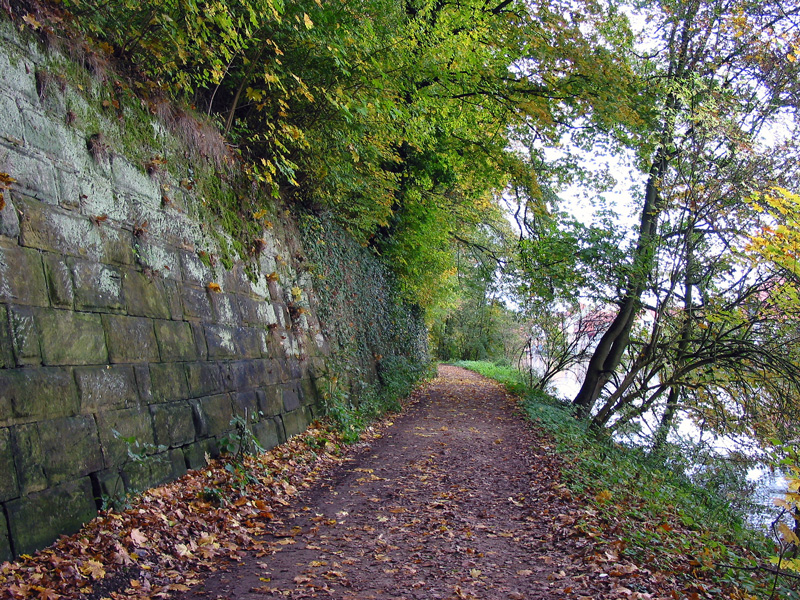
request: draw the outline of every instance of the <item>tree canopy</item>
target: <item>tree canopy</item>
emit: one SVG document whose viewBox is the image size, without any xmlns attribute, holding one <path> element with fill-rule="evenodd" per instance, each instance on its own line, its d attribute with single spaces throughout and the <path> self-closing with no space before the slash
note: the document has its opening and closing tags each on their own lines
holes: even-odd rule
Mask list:
<svg viewBox="0 0 800 600">
<path fill-rule="evenodd" d="M 488 0 L 300 0 L 288 4 L 279 0 L 64 0 L 48 13 L 60 27 L 77 28 L 90 38 L 92 61 L 124 60 L 137 87 L 189 103 L 215 121 L 252 179 L 306 211 L 329 214 L 391 265 L 407 298 L 425 307 L 442 352 L 476 356 L 504 339 L 490 329 L 515 327 L 529 339 L 548 340 L 547 373 L 585 363 L 584 382 L 573 402 L 578 414 L 600 427 L 623 428 L 647 413 L 658 418 L 656 445 L 662 444 L 678 410 L 722 430 L 785 437 L 798 405 L 796 279 L 790 201 L 797 192 L 799 5 L 791 0 L 646 0 L 641 2 Z M 611 215 L 589 226 L 563 212 L 556 192 L 568 183 L 597 187 L 605 178 L 585 157 L 628 156 L 643 181 L 631 198 L 639 211 L 636 227 L 628 228 Z M 28 0 L 15 7 L 23 13 L 42 5 Z M 579 323 L 591 323 L 588 338 Z"/>
</svg>

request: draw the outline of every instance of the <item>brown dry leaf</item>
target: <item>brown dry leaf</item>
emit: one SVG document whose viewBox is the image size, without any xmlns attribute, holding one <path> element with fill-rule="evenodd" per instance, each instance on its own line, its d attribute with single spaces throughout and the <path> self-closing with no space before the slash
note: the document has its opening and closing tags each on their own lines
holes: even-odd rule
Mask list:
<svg viewBox="0 0 800 600">
<path fill-rule="evenodd" d="M 91 578 L 95 580 L 99 580 L 104 578 L 106 574 L 103 564 L 98 561 L 94 560 L 88 560 L 80 570 L 85 574 L 91 576 Z"/>
<path fill-rule="evenodd" d="M 130 538 L 134 545 L 138 547 L 142 547 L 146 545 L 147 541 L 147 538 L 139 529 L 135 528 L 130 531 Z"/>
</svg>

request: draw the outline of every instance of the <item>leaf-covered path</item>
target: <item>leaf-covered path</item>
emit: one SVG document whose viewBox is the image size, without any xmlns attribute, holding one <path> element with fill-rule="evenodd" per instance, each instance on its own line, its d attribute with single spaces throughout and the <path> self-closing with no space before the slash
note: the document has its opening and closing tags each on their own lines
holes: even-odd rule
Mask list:
<svg viewBox="0 0 800 600">
<path fill-rule="evenodd" d="M 573 535 L 574 509 L 569 505 L 570 493 L 559 483 L 558 459 L 547 443 L 516 412 L 514 399 L 495 383 L 463 369 L 442 366 L 438 378 L 416 395 L 417 399 L 382 435 L 301 495 L 270 522 L 262 551 L 218 572 L 183 596 L 187 599 L 229 598 L 242 600 L 268 597 L 365 599 L 372 598 L 507 598 L 516 599 L 652 597 L 618 585 L 608 574 L 580 559 L 587 538 Z M 631 565 L 617 576 L 635 575 Z"/>
</svg>

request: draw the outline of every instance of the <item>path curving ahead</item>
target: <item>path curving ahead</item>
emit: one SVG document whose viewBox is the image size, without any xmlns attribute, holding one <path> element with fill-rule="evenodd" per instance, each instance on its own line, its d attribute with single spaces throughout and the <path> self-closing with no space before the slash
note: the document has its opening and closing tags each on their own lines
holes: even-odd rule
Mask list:
<svg viewBox="0 0 800 600">
<path fill-rule="evenodd" d="M 415 394 L 417 400 L 376 440 L 296 499 L 292 506 L 270 523 L 264 552 L 212 574 L 204 583 L 181 597 L 187 600 L 280 598 L 395 599 L 477 598 L 502 599 L 607 598 L 578 564 L 579 540 L 560 534 L 559 523 L 569 519 L 568 494 L 558 484 L 558 462 L 545 438 L 537 434 L 516 412 L 514 399 L 497 384 L 468 371 L 442 365 L 439 377 Z"/>
</svg>

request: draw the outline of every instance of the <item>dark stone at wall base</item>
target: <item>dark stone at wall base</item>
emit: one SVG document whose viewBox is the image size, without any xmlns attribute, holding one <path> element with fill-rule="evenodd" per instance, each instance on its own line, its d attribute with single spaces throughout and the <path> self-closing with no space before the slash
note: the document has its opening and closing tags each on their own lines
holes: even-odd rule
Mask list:
<svg viewBox="0 0 800 600">
<path fill-rule="evenodd" d="M 276 423 L 273 419 L 269 419 L 253 424 L 253 434 L 265 450 L 268 450 L 282 443 L 278 431 L 278 427 Z"/>
<path fill-rule="evenodd" d="M 248 423 L 252 423 L 255 420 L 260 420 L 259 415 L 258 398 L 255 390 L 249 390 L 245 391 L 232 393 L 234 400 L 234 413 L 243 418 L 247 418 Z"/>
<path fill-rule="evenodd" d="M 185 462 L 188 469 L 199 469 L 207 465 L 204 454 L 205 451 L 201 443 L 197 442 L 183 447 L 182 450 Z"/>
<path fill-rule="evenodd" d="M 193 442 L 195 438 L 195 430 L 192 407 L 185 400 L 166 404 L 150 406 L 152 417 L 156 444 L 165 446 L 169 448 L 176 447 Z"/>
<path fill-rule="evenodd" d="M 282 386 L 281 391 L 284 409 L 287 413 L 298 409 L 301 405 L 300 399 L 299 395 L 293 386 L 287 386 Z"/>
<path fill-rule="evenodd" d="M 282 410 L 282 402 L 279 387 L 274 385 L 270 385 L 256 391 L 259 403 L 259 409 L 263 414 L 265 416 L 275 416 L 280 414 Z"/>
<path fill-rule="evenodd" d="M 0 502 L 19 496 L 19 487 L 17 475 L 14 465 L 11 432 L 9 428 L 0 428 L 0 465 L 5 465 L 3 468 L 4 473 L 0 480 Z"/>
<path fill-rule="evenodd" d="M 126 495 L 125 485 L 118 469 L 114 468 L 93 473 L 90 475 L 96 504 L 102 509 L 112 508 L 119 508 L 125 505 Z"/>
<path fill-rule="evenodd" d="M 135 494 L 164 483 L 171 481 L 173 468 L 169 453 L 161 453 L 128 463 L 122 469 L 121 475 L 125 485 L 126 493 Z"/>
<path fill-rule="evenodd" d="M 106 411 L 97 415 L 97 421 L 104 458 L 107 467 L 118 466 L 129 460 L 129 451 L 135 454 L 142 455 L 154 453 L 155 444 L 151 414 L 147 407 L 133 407 L 133 408 L 111 411 Z"/>
<path fill-rule="evenodd" d="M 43 490 L 47 487 L 47 482 L 43 467 L 44 461 L 37 422 L 29 424 L 15 426 L 12 430 L 12 448 L 21 495 L 26 495 Z"/>
<path fill-rule="evenodd" d="M 10 543 L 8 527 L 5 515 L 0 506 L 0 563 L 11 560 L 13 556 Z"/>
<path fill-rule="evenodd" d="M 282 415 L 286 436 L 289 438 L 303 432 L 308 426 L 312 419 L 310 413 L 307 408 L 297 408 L 299 409 L 284 414 Z"/>
<path fill-rule="evenodd" d="M 0 305 L 0 369 L 13 368 L 15 364 L 12 348 L 12 341 L 8 320 L 8 311 L 6 305 Z M 2 419 L 2 408 L 0 408 L 0 419 Z"/>
<path fill-rule="evenodd" d="M 44 467 L 49 485 L 61 483 L 75 476 L 83 476 L 104 468 L 103 459 L 95 421 L 91 415 L 62 418 L 38 423 L 42 452 L 47 460 Z"/>
<path fill-rule="evenodd" d="M 9 527 L 14 544 L 15 554 L 31 553 L 52 543 L 62 534 L 68 535 L 76 532 L 96 515 L 96 507 L 90 477 L 86 477 L 76 480 L 70 481 L 35 494 L 11 501 L 6 504 L 9 521 Z"/>
<path fill-rule="evenodd" d="M 198 436 L 217 436 L 231 429 L 230 423 L 233 417 L 233 410 L 229 394 L 218 394 L 218 395 L 202 398 L 195 402 L 195 417 Z"/>
</svg>

